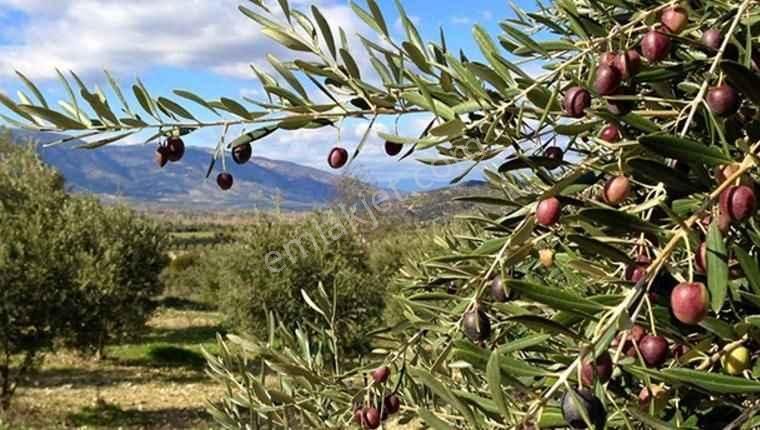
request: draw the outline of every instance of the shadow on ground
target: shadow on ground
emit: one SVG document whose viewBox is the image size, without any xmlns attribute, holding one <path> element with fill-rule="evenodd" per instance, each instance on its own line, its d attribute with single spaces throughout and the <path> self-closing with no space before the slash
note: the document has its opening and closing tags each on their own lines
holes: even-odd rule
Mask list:
<svg viewBox="0 0 760 430">
<path fill-rule="evenodd" d="M 171 426 L 178 422 L 201 422 L 208 421 L 209 417 L 205 409 L 190 409 L 172 408 L 152 410 L 122 409 L 116 405 L 102 402 L 95 406 L 86 407 L 78 412 L 67 415 L 66 419 L 67 425 L 78 427 L 145 427 L 158 428 L 162 426 Z"/>
<path fill-rule="evenodd" d="M 71 367 L 72 368 L 63 368 L 45 369 L 37 372 L 30 378 L 21 382 L 20 387 L 42 389 L 63 387 L 73 389 L 91 387 L 103 387 L 129 384 L 136 385 L 160 381 L 167 383 L 184 384 L 204 382 L 209 378 L 202 373 L 172 372 L 138 372 L 115 368 L 111 369 Z M 203 363 L 198 365 L 203 368 Z"/>
<path fill-rule="evenodd" d="M 186 311 L 212 311 L 216 309 L 208 304 L 197 301 L 171 296 L 169 297 L 165 297 L 155 301 L 156 307 Z"/>
</svg>

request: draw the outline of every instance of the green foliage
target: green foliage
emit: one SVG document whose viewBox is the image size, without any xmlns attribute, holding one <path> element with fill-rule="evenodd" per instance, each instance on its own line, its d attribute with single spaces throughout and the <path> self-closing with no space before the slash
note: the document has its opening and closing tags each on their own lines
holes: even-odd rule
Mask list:
<svg viewBox="0 0 760 430">
<path fill-rule="evenodd" d="M 34 367 L 39 352 L 50 347 L 68 318 L 62 306 L 73 280 L 68 269 L 71 259 L 67 252 L 67 238 L 62 232 L 63 223 L 59 215 L 65 206 L 67 198 L 63 189 L 63 182 L 60 176 L 40 162 L 32 148 L 21 149 L 5 147 L 0 157 L 0 245 L 0 337 L 0 409 L 7 408 L 15 388 L 14 380 Z M 0 142 L 6 146 L 6 137 L 1 137 Z"/>
<path fill-rule="evenodd" d="M 383 308 L 387 279 L 372 271 L 369 265 L 369 251 L 355 231 L 341 220 L 331 215 L 315 215 L 292 223 L 273 220 L 265 220 L 248 228 L 237 244 L 217 247 L 207 253 L 200 271 L 205 274 L 203 279 L 210 301 L 217 304 L 229 325 L 242 332 L 265 338 L 269 334 L 265 331 L 267 310 L 274 312 L 292 328 L 315 321 L 319 318 L 303 300 L 301 289 L 311 294 L 321 282 L 331 294 L 337 295 L 336 324 L 342 345 L 354 352 L 366 351 L 369 346 L 365 333 L 377 327 Z M 280 254 L 279 261 L 273 257 L 275 252 Z"/>
<path fill-rule="evenodd" d="M 0 154 L 0 241 L 0 330 L 0 408 L 7 408 L 16 387 L 15 380 L 39 364 L 40 353 L 54 346 L 59 339 L 80 347 L 100 349 L 108 339 L 121 336 L 135 330 L 144 324 L 152 307 L 150 299 L 160 292 L 158 276 L 164 265 L 163 234 L 151 223 L 122 208 L 106 208 L 93 200 L 71 197 L 65 194 L 62 177 L 40 161 L 33 147 L 23 148 L 10 146 L 3 136 Z"/>
<path fill-rule="evenodd" d="M 107 341 L 128 336 L 141 329 L 154 309 L 153 299 L 163 291 L 159 276 L 166 264 L 165 247 L 166 235 L 154 222 L 139 217 L 132 211 L 123 207 L 105 207 L 91 199 L 75 198 L 67 202 L 60 215 L 66 221 L 65 232 L 69 245 L 68 251 L 73 259 L 74 276 L 73 293 L 68 296 L 66 305 L 72 315 L 72 322 L 67 333 L 67 343 L 83 349 L 92 349 L 100 353 Z"/>
</svg>

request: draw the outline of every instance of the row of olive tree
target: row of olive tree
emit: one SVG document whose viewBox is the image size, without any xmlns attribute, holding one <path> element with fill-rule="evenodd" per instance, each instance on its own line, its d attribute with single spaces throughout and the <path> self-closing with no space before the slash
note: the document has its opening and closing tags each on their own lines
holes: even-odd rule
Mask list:
<svg viewBox="0 0 760 430">
<path fill-rule="evenodd" d="M 93 200 L 69 196 L 65 191 L 62 177 L 42 162 L 32 148 L 20 148 L 9 143 L 6 136 L 0 139 L 0 286 L 0 410 L 7 409 L 20 379 L 39 364 L 44 352 L 63 344 L 101 355 L 106 341 L 131 333 L 143 326 L 153 307 L 149 299 L 160 292 L 159 274 L 165 263 L 163 233 L 157 226 L 120 207 L 105 207 Z"/>
</svg>

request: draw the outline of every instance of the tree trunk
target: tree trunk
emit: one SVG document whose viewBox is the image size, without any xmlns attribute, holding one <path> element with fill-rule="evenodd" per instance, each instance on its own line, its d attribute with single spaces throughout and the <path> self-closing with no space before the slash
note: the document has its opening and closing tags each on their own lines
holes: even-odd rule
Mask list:
<svg viewBox="0 0 760 430">
<path fill-rule="evenodd" d="M 10 381 L 10 374 L 9 363 L 5 362 L 0 369 L 0 378 L 2 381 L 0 392 L 0 411 L 4 412 L 8 410 L 10 406 L 10 402 L 12 394 L 11 386 Z"/>
<path fill-rule="evenodd" d="M 104 352 L 105 344 L 103 331 L 99 334 L 97 348 L 95 357 L 96 361 L 100 361 L 104 359 L 105 357 L 105 350 Z"/>
</svg>

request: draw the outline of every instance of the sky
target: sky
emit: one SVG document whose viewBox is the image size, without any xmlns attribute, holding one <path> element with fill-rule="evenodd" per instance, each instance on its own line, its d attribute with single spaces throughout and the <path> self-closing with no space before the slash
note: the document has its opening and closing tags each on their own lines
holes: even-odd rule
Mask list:
<svg viewBox="0 0 760 430">
<path fill-rule="evenodd" d="M 172 89 L 187 89 L 208 99 L 250 97 L 263 100 L 264 95 L 249 65 L 269 68 L 266 56 L 270 52 L 284 61 L 293 57 L 260 32 L 260 28 L 236 9 L 247 0 L 0 0 L 0 92 L 15 98 L 21 86 L 13 71 L 17 69 L 35 81 L 49 100 L 65 100 L 66 96 L 55 74 L 55 68 L 75 71 L 91 87 L 107 88 L 102 69 L 112 71 L 125 89 L 139 76 L 154 95 L 172 96 Z M 437 40 L 440 27 L 444 28 L 450 49 L 462 49 L 476 59 L 478 50 L 472 38 L 472 27 L 476 22 L 495 35 L 499 34 L 498 22 L 515 14 L 505 0 L 403 0 L 404 6 L 425 40 Z M 405 181 L 422 176 L 436 176 L 416 188 L 431 188 L 465 170 L 466 164 L 433 171 L 411 158 L 400 162 L 384 155 L 381 140 L 373 136 L 348 173 L 378 184 Z M 326 170 L 326 154 L 339 141 L 336 129 L 328 127 L 315 131 L 279 132 L 256 144 L 254 151 L 259 156 L 286 160 Z M 350 35 L 373 34 L 350 9 L 347 0 L 291 0 L 292 7 L 304 10 L 313 4 L 319 7 L 333 27 L 340 26 Z M 352 120 L 342 125 L 340 145 L 353 152 L 367 125 Z M 403 40 L 403 30 L 392 0 L 378 0 L 396 39 Z M 188 136 L 187 144 L 214 147 L 222 130 L 209 129 Z M 400 124 L 399 134 L 413 136 L 419 133 L 426 123 L 425 118 L 412 118 Z M 386 120 L 377 124 L 380 130 L 395 131 L 394 121 Z M 513 5 L 531 9 L 533 0 L 514 0 Z M 141 143 L 146 137 L 135 136 L 126 143 Z M 360 67 L 369 71 L 369 66 L 359 57 Z M 353 52 L 362 48 L 354 40 Z M 270 7 L 277 9 L 276 2 L 269 0 Z M 470 178 L 478 178 L 477 170 Z M 232 129 L 231 134 L 244 131 Z"/>
</svg>

